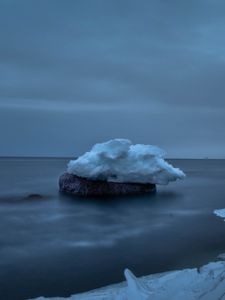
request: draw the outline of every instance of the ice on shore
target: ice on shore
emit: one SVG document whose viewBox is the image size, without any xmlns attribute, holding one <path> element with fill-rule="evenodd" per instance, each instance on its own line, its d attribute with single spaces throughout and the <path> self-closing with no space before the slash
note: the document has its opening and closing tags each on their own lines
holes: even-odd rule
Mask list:
<svg viewBox="0 0 225 300">
<path fill-rule="evenodd" d="M 69 298 L 63 298 L 59 297 L 53 298 L 48 298 L 40 297 L 35 300 L 60 300 L 64 299 L 71 300 L 182 300 L 195 300 L 199 299 L 204 300 L 225 300 L 225 261 L 219 261 L 210 263 L 198 269 L 197 268 L 174 271 L 158 274 L 151 275 L 139 278 L 136 278 L 132 272 L 127 269 L 125 272 L 126 283 L 115 284 L 107 287 L 84 293 L 70 296 Z"/>
<path fill-rule="evenodd" d="M 215 211 L 214 209 L 214 214 L 218 216 L 219 217 L 223 218 L 225 222 L 225 209 L 216 209 Z"/>
<path fill-rule="evenodd" d="M 144 183 L 167 184 L 171 181 L 174 181 L 178 179 L 182 179 L 186 176 L 183 171 L 177 168 L 175 168 L 164 160 L 165 152 L 156 146 L 139 144 L 133 145 L 130 140 L 124 139 L 114 139 L 107 142 L 94 145 L 92 149 L 77 159 L 69 161 L 67 172 L 78 176 L 96 180 L 105 180 L 115 182 L 129 182 Z"/>
</svg>

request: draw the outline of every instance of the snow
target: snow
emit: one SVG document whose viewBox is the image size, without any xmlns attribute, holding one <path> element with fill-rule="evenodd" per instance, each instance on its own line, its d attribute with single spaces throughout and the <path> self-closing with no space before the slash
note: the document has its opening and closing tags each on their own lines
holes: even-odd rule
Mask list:
<svg viewBox="0 0 225 300">
<path fill-rule="evenodd" d="M 218 216 L 219 217 L 224 218 L 224 222 L 225 220 L 225 209 L 216 209 L 215 211 L 214 209 L 214 214 Z"/>
<path fill-rule="evenodd" d="M 50 298 L 40 297 L 33 300 L 37 300 L 106 300 L 184 300 L 225 300 L 225 252 L 216 257 L 221 261 L 211 262 L 199 269 L 197 268 L 179 270 L 145 276 L 138 278 L 127 268 L 124 272 L 126 282 L 107 286 L 102 288 L 87 292 L 73 295 L 67 298 L 58 297 Z M 225 218 L 225 209 L 217 209 L 213 212 L 220 217 Z"/>
<path fill-rule="evenodd" d="M 178 179 L 182 179 L 186 176 L 183 171 L 177 168 L 175 168 L 170 164 L 164 160 L 165 152 L 156 146 L 139 144 L 133 145 L 130 140 L 124 139 L 114 139 L 106 142 L 97 144 L 88 152 L 76 159 L 69 162 L 67 172 L 82 177 L 88 178 L 94 180 L 104 180 L 116 182 L 129 182 L 144 183 L 167 184 L 171 181 L 174 181 Z"/>
<path fill-rule="evenodd" d="M 48 298 L 40 297 L 35 300 L 60 300 L 64 299 L 71 300 L 182 300 L 195 300 L 199 299 L 204 300 L 225 300 L 225 261 L 219 261 L 210 263 L 198 269 L 197 268 L 174 271 L 137 278 L 135 276 L 130 270 L 126 269 L 125 272 L 126 283 L 117 284 L 85 293 L 74 295 L 68 298 L 62 298 L 58 297 L 54 298 Z"/>
</svg>

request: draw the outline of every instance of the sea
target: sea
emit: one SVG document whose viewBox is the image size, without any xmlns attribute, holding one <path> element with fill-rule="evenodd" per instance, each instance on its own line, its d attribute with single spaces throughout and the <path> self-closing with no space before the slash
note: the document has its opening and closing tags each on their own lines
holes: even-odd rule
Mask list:
<svg viewBox="0 0 225 300">
<path fill-rule="evenodd" d="M 82 292 L 119 282 L 124 281 L 124 269 L 129 268 L 137 277 L 177 269 L 198 267 L 216 259 L 218 255 L 225 252 L 225 222 L 213 213 L 215 209 L 225 208 L 225 160 L 197 159 L 177 159 L 169 160 L 174 166 L 183 169 L 187 176 L 184 180 L 175 182 L 165 186 L 157 186 L 157 193 L 137 196 L 131 196 L 99 198 L 81 198 L 60 193 L 58 187 L 58 178 L 66 169 L 69 158 L 0 158 L 0 300 L 22 300 L 35 298 L 40 296 L 51 297 L 68 297 L 73 294 Z"/>
</svg>

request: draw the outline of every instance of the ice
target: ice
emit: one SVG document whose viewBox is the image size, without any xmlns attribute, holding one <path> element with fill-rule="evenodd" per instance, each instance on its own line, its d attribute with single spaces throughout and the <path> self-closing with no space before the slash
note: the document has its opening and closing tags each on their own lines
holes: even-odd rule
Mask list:
<svg viewBox="0 0 225 300">
<path fill-rule="evenodd" d="M 145 300 L 196 300 L 200 299 L 203 300 L 225 300 L 225 261 L 219 261 L 217 262 L 213 262 L 206 265 L 199 269 L 195 268 L 168 272 L 164 273 L 145 276 L 146 277 L 136 278 L 135 276 L 130 270 L 126 269 L 125 272 L 126 283 L 117 284 L 85 293 L 74 295 L 68 298 L 59 298 L 61 297 L 48 298 L 40 297 L 35 300 L 60 300 L 64 299 L 71 300 Z"/>
<path fill-rule="evenodd" d="M 224 222 L 225 220 L 225 209 L 216 209 L 215 211 L 214 209 L 214 214 L 218 216 L 219 217 L 224 218 Z"/>
<path fill-rule="evenodd" d="M 88 178 L 94 180 L 104 180 L 116 182 L 129 182 L 144 183 L 167 184 L 171 181 L 174 181 L 178 179 L 182 179 L 186 176 L 183 171 L 177 168 L 175 168 L 170 164 L 164 160 L 165 152 L 156 146 L 139 144 L 133 145 L 130 140 L 124 139 L 114 139 L 107 142 L 94 145 L 92 149 L 77 159 L 69 161 L 67 172 L 82 177 Z"/>
</svg>

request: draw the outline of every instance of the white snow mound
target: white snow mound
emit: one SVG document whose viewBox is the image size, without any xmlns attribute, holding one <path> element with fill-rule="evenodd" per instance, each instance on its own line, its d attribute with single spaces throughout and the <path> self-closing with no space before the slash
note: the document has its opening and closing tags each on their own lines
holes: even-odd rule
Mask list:
<svg viewBox="0 0 225 300">
<path fill-rule="evenodd" d="M 76 160 L 72 160 L 69 162 L 67 172 L 78 176 L 95 180 L 103 180 L 115 182 L 129 182 L 144 183 L 167 184 L 171 181 L 174 181 L 178 179 L 182 179 L 186 176 L 183 171 L 177 168 L 175 168 L 164 160 L 165 152 L 156 146 L 139 144 L 133 145 L 130 140 L 124 139 L 115 139 L 94 145 L 91 151 L 87 152 Z"/>
</svg>

